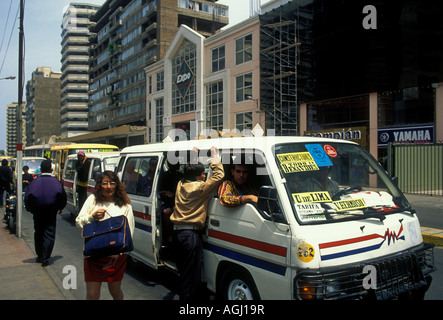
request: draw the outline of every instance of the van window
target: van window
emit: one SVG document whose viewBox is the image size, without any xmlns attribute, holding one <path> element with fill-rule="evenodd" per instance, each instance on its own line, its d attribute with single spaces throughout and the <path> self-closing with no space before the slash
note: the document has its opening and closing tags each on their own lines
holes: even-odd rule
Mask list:
<svg viewBox="0 0 443 320">
<path fill-rule="evenodd" d="M 113 157 L 108 157 L 103 159 L 103 167 L 105 171 L 114 171 L 117 166 L 119 159 L 119 157 L 117 156 Z"/>
<path fill-rule="evenodd" d="M 292 143 L 277 145 L 274 150 L 276 162 L 282 176 L 286 181 L 286 189 L 296 217 L 302 223 L 326 223 L 330 222 L 375 217 L 383 219 L 384 215 L 407 209 L 410 205 L 379 164 L 365 149 L 357 145 L 344 143 L 324 142 L 322 143 Z"/>
<path fill-rule="evenodd" d="M 71 159 L 67 161 L 66 168 L 64 172 L 63 177 L 66 180 L 73 180 L 76 172 L 75 167 L 75 165 L 76 159 Z"/>
<path fill-rule="evenodd" d="M 91 180 L 92 178 L 95 182 L 97 178 L 102 172 L 101 167 L 101 163 L 100 159 L 94 159 L 92 165 Z"/>
<path fill-rule="evenodd" d="M 126 188 L 126 193 L 150 197 L 151 193 L 156 170 L 158 163 L 158 157 L 152 156 L 154 157 L 129 157 L 126 162 L 124 170 L 122 174 L 122 180 L 125 184 L 127 189 Z"/>
</svg>

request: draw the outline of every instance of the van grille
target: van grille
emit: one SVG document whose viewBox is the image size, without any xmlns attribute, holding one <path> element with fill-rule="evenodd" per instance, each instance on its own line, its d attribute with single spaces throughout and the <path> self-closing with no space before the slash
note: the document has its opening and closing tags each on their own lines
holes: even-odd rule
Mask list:
<svg viewBox="0 0 443 320">
<path fill-rule="evenodd" d="M 434 265 L 434 256 L 433 251 L 434 245 L 426 243 L 418 249 L 414 251 L 409 251 L 383 259 L 374 260 L 363 264 L 354 265 L 341 268 L 327 268 L 320 270 L 304 270 L 299 272 L 295 279 L 295 297 L 298 299 L 351 299 L 374 298 L 380 300 L 385 300 L 395 298 L 400 294 L 424 287 L 428 285 L 425 279 L 426 275 L 435 270 Z M 366 277 L 371 278 L 369 272 L 362 273 L 365 266 L 372 266 L 377 280 L 376 289 L 370 281 L 364 286 L 363 282 Z"/>
</svg>

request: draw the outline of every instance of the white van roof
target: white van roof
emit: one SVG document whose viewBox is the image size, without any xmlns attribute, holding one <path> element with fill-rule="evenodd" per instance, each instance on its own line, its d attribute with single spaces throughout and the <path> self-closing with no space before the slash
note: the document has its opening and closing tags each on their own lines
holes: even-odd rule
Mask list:
<svg viewBox="0 0 443 320">
<path fill-rule="evenodd" d="M 203 150 L 210 149 L 213 145 L 218 149 L 257 149 L 262 150 L 270 148 L 276 144 L 285 143 L 316 143 L 332 142 L 357 144 L 349 141 L 327 138 L 308 137 L 306 136 L 301 137 L 295 136 L 267 136 L 265 137 L 236 137 L 224 138 L 206 139 L 169 142 L 138 145 L 127 147 L 121 150 L 120 154 L 151 152 L 177 151 L 184 150 L 191 150 L 195 147 Z"/>
</svg>

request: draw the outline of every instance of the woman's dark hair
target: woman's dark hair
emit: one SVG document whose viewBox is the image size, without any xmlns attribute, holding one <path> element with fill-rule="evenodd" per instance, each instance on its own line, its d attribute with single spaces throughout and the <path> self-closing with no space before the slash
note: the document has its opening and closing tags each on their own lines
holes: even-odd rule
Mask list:
<svg viewBox="0 0 443 320">
<path fill-rule="evenodd" d="M 184 176 L 183 178 L 187 180 L 196 181 L 196 177 L 201 175 L 205 170 L 204 165 L 200 163 L 196 163 L 198 164 L 186 164 L 184 167 Z"/>
<path fill-rule="evenodd" d="M 108 177 L 111 182 L 116 182 L 116 188 L 114 196 L 114 202 L 117 206 L 121 207 L 125 205 L 130 203 L 130 200 L 126 193 L 124 184 L 120 180 L 117 175 L 117 174 L 112 171 L 105 171 L 99 175 L 96 181 L 96 185 L 95 187 L 94 194 L 97 203 L 101 203 L 106 202 L 101 193 L 102 188 L 103 188 L 101 184 L 104 178 L 104 177 Z"/>
</svg>

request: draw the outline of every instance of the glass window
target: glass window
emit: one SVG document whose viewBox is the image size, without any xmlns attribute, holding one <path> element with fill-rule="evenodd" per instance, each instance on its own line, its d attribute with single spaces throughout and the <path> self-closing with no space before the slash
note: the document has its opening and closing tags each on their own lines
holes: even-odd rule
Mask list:
<svg viewBox="0 0 443 320">
<path fill-rule="evenodd" d="M 172 60 L 172 99 L 172 115 L 191 112 L 196 110 L 196 81 L 189 79 L 190 83 L 186 90 L 186 94 L 184 98 L 176 83 L 177 77 L 183 65 L 185 62 L 194 76 L 196 73 L 196 45 L 186 39 L 182 43 L 176 55 Z"/>
<path fill-rule="evenodd" d="M 242 102 L 240 101 L 250 100 L 252 96 L 252 73 L 248 73 L 248 74 L 241 75 L 236 77 L 236 102 Z"/>
<path fill-rule="evenodd" d="M 156 90 L 159 91 L 163 90 L 164 88 L 164 71 L 162 70 L 156 74 Z"/>
<path fill-rule="evenodd" d="M 102 173 L 101 167 L 101 163 L 100 159 L 94 159 L 92 165 L 92 170 L 90 179 L 96 180 L 98 176 Z"/>
<path fill-rule="evenodd" d="M 248 129 L 252 130 L 253 120 L 253 113 L 251 112 L 247 112 L 243 113 L 237 113 L 236 116 L 236 129 L 237 129 L 241 132 L 246 129 Z"/>
<path fill-rule="evenodd" d="M 383 219 L 387 214 L 407 210 L 410 206 L 406 199 L 392 181 L 377 161 L 361 146 L 348 143 L 337 143 L 332 142 L 300 143 L 292 143 L 276 145 L 274 149 L 276 162 L 282 176 L 286 181 L 286 187 L 295 215 L 299 222 L 308 224 L 361 219 L 371 217 Z"/>
<path fill-rule="evenodd" d="M 162 98 L 155 101 L 156 103 L 156 107 L 155 111 L 156 113 L 156 141 L 160 143 L 163 139 L 163 124 L 164 106 L 164 102 L 163 98 Z"/>
<path fill-rule="evenodd" d="M 223 80 L 215 83 L 207 85 L 206 90 L 206 120 L 207 122 L 206 127 L 209 129 L 213 129 L 219 131 L 223 130 Z"/>
<path fill-rule="evenodd" d="M 252 60 L 252 33 L 241 38 L 237 39 L 235 43 L 235 47 L 236 53 L 235 52 L 236 63 L 237 65 Z"/>
<path fill-rule="evenodd" d="M 73 180 L 76 172 L 75 167 L 75 163 L 77 159 L 73 159 L 68 161 L 63 175 L 63 179 L 69 180 Z"/>
<path fill-rule="evenodd" d="M 214 72 L 225 69 L 225 45 L 221 46 L 212 50 L 212 72 Z"/>
<path fill-rule="evenodd" d="M 153 183 L 158 162 L 158 157 L 131 157 L 127 159 L 122 177 L 122 181 L 126 186 L 126 190 L 128 194 L 132 194 L 149 197 L 151 194 Z"/>
</svg>

